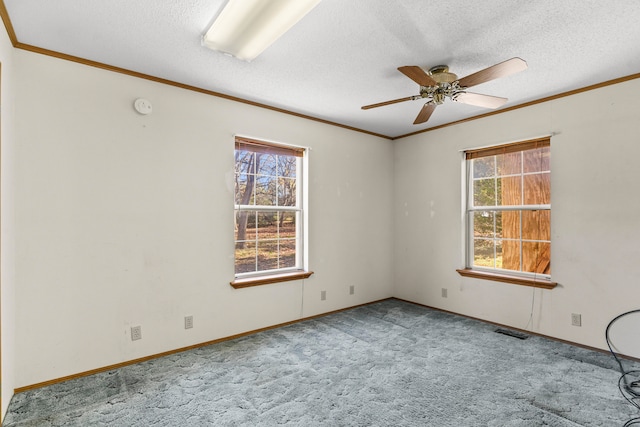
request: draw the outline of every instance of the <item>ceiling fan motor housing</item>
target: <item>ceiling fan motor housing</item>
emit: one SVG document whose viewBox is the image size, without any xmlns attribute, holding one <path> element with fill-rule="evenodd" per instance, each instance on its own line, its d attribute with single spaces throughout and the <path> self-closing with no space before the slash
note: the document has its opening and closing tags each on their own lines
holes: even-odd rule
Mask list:
<svg viewBox="0 0 640 427">
<path fill-rule="evenodd" d="M 438 65 L 429 69 L 427 73 L 436 83 L 436 85 L 430 86 L 420 86 L 420 98 L 430 98 L 429 103 L 431 104 L 442 105 L 447 97 L 454 99 L 456 95 L 460 92 L 460 88 L 457 83 L 458 79 L 457 75 L 448 71 L 449 67 L 445 65 Z"/>
<path fill-rule="evenodd" d="M 457 75 L 449 72 L 449 67 L 445 65 L 440 65 L 430 68 L 427 74 L 431 76 L 438 84 L 443 83 L 452 83 L 458 80 Z"/>
</svg>

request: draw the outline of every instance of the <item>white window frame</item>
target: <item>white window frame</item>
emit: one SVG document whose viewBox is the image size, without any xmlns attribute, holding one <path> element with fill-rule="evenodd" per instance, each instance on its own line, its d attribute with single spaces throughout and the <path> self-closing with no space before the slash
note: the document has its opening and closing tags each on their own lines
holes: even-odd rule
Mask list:
<svg viewBox="0 0 640 427">
<path fill-rule="evenodd" d="M 466 193 L 465 220 L 465 265 L 466 269 L 494 274 L 536 279 L 551 280 L 551 274 L 547 274 L 522 271 L 523 259 L 522 242 L 542 242 L 551 244 L 551 240 L 539 240 L 523 239 L 522 232 L 522 215 L 520 215 L 520 221 L 521 223 L 519 237 L 520 245 L 520 271 L 505 269 L 497 267 L 474 266 L 474 253 L 476 237 L 474 235 L 474 212 L 481 212 L 529 211 L 537 211 L 544 210 L 551 211 L 551 204 L 546 204 L 526 205 L 526 204 L 514 205 L 474 206 L 473 184 L 475 180 L 486 179 L 482 178 L 474 179 L 474 174 L 472 169 L 473 159 L 466 159 L 466 152 L 463 152 L 463 160 L 465 164 L 465 189 Z M 521 187 L 523 190 L 521 196 L 524 200 L 524 177 L 528 175 L 536 175 L 542 173 L 546 173 L 550 174 L 552 170 L 539 172 L 531 172 L 525 173 L 523 169 L 523 162 L 521 162 L 521 170 L 519 174 L 505 175 L 501 175 L 500 178 L 517 176 L 521 177 Z M 494 181 L 497 187 L 497 170 L 494 170 Z M 494 243 L 494 261 L 496 258 L 496 246 Z M 494 234 L 493 240 L 514 240 L 512 239 L 497 239 Z M 494 161 L 494 168 L 497 168 L 497 162 Z M 494 230 L 495 228 L 495 215 L 494 217 Z M 522 152 L 527 150 L 525 149 L 519 151 Z M 546 137 L 541 139 L 550 139 Z"/>
<path fill-rule="evenodd" d="M 307 185 L 307 149 L 302 147 L 236 136 L 236 145 L 238 140 L 249 141 L 268 146 L 302 152 L 301 156 L 296 156 L 296 206 L 268 205 L 243 205 L 235 203 L 236 198 L 235 187 L 233 192 L 234 202 L 234 219 L 239 211 L 260 212 L 296 212 L 296 226 L 295 241 L 296 247 L 295 266 L 239 273 L 235 273 L 235 267 L 236 259 L 234 250 L 234 275 L 237 280 L 283 275 L 305 271 L 307 266 L 305 254 L 307 253 L 307 225 L 307 203 L 306 199 Z M 259 237 L 256 233 L 255 239 L 256 245 Z M 258 253 L 256 251 L 256 270 Z M 235 234 L 233 242 L 237 242 Z M 281 239 L 274 239 L 279 243 Z"/>
</svg>

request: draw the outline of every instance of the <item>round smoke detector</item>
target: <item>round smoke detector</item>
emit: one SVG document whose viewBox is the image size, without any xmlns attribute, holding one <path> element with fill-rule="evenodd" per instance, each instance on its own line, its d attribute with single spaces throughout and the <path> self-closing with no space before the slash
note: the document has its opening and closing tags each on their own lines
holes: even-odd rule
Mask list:
<svg viewBox="0 0 640 427">
<path fill-rule="evenodd" d="M 134 105 L 135 110 L 139 113 L 143 115 L 147 115 L 152 113 L 152 107 L 151 102 L 147 100 L 142 98 L 139 98 L 135 100 Z"/>
</svg>

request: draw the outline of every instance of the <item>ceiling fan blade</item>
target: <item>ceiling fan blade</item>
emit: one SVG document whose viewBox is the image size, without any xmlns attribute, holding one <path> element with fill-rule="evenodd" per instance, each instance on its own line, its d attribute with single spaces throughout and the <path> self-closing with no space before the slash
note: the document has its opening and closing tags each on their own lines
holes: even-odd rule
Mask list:
<svg viewBox="0 0 640 427">
<path fill-rule="evenodd" d="M 436 86 L 437 82 L 432 78 L 421 68 L 417 66 L 404 66 L 397 69 L 415 82 L 422 86 Z"/>
<path fill-rule="evenodd" d="M 471 105 L 488 108 L 494 109 L 499 107 L 506 103 L 508 99 L 506 98 L 487 95 L 474 93 L 464 92 L 466 93 L 460 93 L 455 97 L 455 101 Z"/>
<path fill-rule="evenodd" d="M 434 111 L 437 105 L 428 103 L 424 105 L 413 123 L 414 125 L 423 123 L 429 120 L 430 117 Z"/>
<path fill-rule="evenodd" d="M 491 80 L 507 76 L 525 70 L 527 67 L 527 63 L 523 60 L 517 57 L 515 57 L 467 76 L 459 80 L 459 85 L 462 87 L 469 87 L 490 81 Z"/>
<path fill-rule="evenodd" d="M 369 109 L 383 106 L 401 102 L 408 101 L 413 99 L 413 97 L 409 96 L 411 97 L 408 97 L 392 100 L 374 104 L 368 105 L 361 107 L 361 109 L 365 110 Z"/>
</svg>

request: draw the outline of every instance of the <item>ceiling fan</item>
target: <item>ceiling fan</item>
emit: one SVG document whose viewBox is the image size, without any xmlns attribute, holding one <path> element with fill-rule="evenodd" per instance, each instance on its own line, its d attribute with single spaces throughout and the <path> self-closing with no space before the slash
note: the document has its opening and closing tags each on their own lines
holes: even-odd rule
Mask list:
<svg viewBox="0 0 640 427">
<path fill-rule="evenodd" d="M 415 119 L 414 124 L 420 124 L 428 121 L 436 106 L 444 103 L 445 99 L 449 98 L 454 101 L 487 108 L 499 108 L 509 99 L 495 96 L 466 92 L 467 88 L 522 71 L 527 68 L 527 63 L 522 59 L 515 57 L 462 78 L 458 79 L 457 75 L 449 72 L 449 67 L 445 65 L 440 65 L 433 67 L 426 71 L 417 66 L 408 66 L 398 67 L 399 71 L 420 85 L 419 94 L 407 97 L 360 107 L 365 110 L 410 100 L 427 99 L 427 101 Z"/>
</svg>

